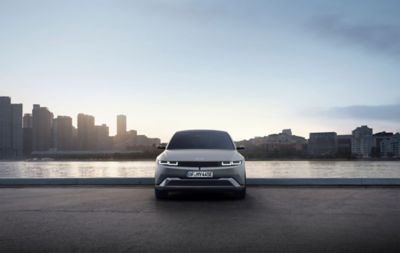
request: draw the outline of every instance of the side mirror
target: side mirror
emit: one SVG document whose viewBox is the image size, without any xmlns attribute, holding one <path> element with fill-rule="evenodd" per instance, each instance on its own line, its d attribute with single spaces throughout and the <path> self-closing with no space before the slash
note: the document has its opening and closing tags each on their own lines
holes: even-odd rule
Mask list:
<svg viewBox="0 0 400 253">
<path fill-rule="evenodd" d="M 237 145 L 236 150 L 244 150 L 246 148 L 243 146 L 238 146 Z"/>
<path fill-rule="evenodd" d="M 166 148 L 166 144 L 161 144 L 156 147 L 161 150 L 165 150 Z"/>
</svg>

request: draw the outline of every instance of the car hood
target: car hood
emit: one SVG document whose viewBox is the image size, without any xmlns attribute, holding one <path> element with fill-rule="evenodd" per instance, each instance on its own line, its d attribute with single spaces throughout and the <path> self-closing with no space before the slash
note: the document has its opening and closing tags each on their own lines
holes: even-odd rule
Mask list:
<svg viewBox="0 0 400 253">
<path fill-rule="evenodd" d="M 221 150 L 199 149 L 187 149 L 185 150 L 165 150 L 158 158 L 158 160 L 175 161 L 230 161 L 243 160 L 243 156 L 235 150 Z"/>
</svg>

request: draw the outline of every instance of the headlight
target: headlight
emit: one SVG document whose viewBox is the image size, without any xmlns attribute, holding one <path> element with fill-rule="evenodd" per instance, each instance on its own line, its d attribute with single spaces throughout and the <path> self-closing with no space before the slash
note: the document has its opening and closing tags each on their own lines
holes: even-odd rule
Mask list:
<svg viewBox="0 0 400 253">
<path fill-rule="evenodd" d="M 237 166 L 242 164 L 242 161 L 222 161 L 221 165 L 224 166 Z"/>
<path fill-rule="evenodd" d="M 159 160 L 159 162 L 157 162 L 161 165 L 168 166 L 178 166 L 178 162 L 176 161 L 171 161 Z"/>
</svg>

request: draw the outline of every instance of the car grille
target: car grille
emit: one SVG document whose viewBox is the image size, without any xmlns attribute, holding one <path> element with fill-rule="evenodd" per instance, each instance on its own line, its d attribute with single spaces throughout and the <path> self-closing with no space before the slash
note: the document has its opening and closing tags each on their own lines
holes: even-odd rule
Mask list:
<svg viewBox="0 0 400 253">
<path fill-rule="evenodd" d="M 225 180 L 220 180 L 200 179 L 192 179 L 194 180 L 188 179 L 184 179 L 186 180 L 174 180 L 168 183 L 168 186 L 232 186 L 232 185 L 229 181 Z"/>
<path fill-rule="evenodd" d="M 218 167 L 222 166 L 222 162 L 220 161 L 179 161 L 178 164 L 178 166 L 185 167 Z"/>
</svg>

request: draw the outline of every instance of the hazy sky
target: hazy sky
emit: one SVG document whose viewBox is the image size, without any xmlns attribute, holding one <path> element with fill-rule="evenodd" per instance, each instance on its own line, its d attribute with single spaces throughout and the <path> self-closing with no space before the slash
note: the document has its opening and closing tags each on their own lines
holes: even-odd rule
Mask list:
<svg viewBox="0 0 400 253">
<path fill-rule="evenodd" d="M 106 123 L 115 133 L 115 116 L 120 113 L 128 115 L 128 127 L 152 137 L 161 137 L 165 142 L 177 130 L 197 128 L 223 129 L 229 131 L 236 140 L 278 132 L 283 128 L 291 128 L 295 134 L 306 136 L 312 131 L 334 131 L 347 134 L 358 125 L 367 124 L 376 130 L 400 131 L 400 1 L 348 1 L 281 1 L 187 0 L 99 1 L 60 1 L 0 0 L 0 95 L 12 96 L 13 102 L 24 103 L 24 112 L 29 112 L 35 102 L 48 107 L 54 114 L 72 116 L 76 125 L 76 115 L 80 112 L 95 115 L 97 124 Z"/>
</svg>

